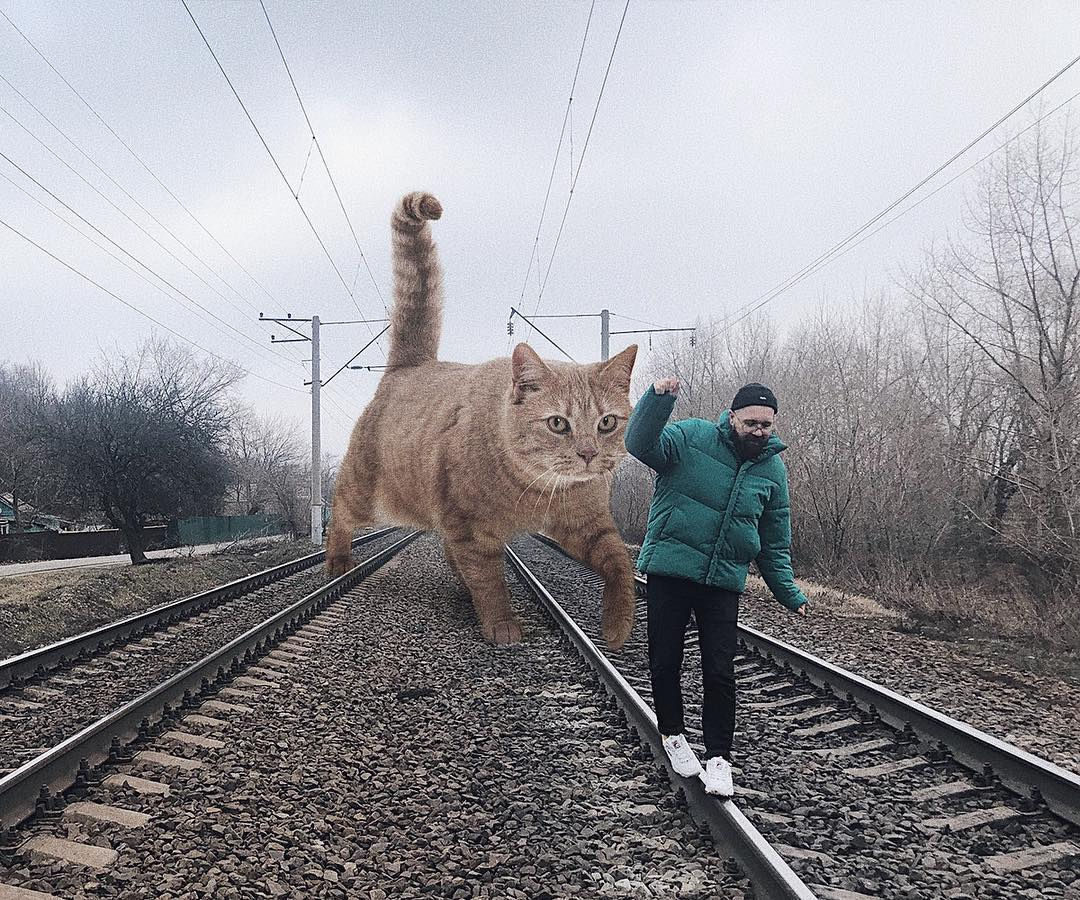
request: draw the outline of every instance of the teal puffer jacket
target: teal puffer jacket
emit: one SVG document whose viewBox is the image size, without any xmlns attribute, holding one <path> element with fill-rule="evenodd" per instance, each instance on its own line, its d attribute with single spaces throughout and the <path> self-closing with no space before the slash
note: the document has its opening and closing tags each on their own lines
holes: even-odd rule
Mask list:
<svg viewBox="0 0 1080 900">
<path fill-rule="evenodd" d="M 758 457 L 742 462 L 734 446 L 728 411 L 716 423 L 701 419 L 688 419 L 666 425 L 676 401 L 672 394 L 657 395 L 651 386 L 638 402 L 626 430 L 625 441 L 628 452 L 657 472 L 647 532 L 638 560 L 638 568 L 645 573 L 680 577 L 735 592 L 743 592 L 749 563 L 754 561 L 777 601 L 794 611 L 807 600 L 795 584 L 790 559 L 790 514 L 786 467 L 778 454 L 787 447 L 774 433 Z"/>
</svg>

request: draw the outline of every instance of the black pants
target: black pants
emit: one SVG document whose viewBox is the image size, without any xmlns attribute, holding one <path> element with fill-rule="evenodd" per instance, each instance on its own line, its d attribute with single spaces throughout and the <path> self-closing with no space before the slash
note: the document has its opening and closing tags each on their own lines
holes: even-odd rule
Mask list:
<svg viewBox="0 0 1080 900">
<path fill-rule="evenodd" d="M 736 650 L 739 594 L 674 577 L 649 575 L 647 599 L 649 656 L 653 697 L 660 733 L 666 736 L 683 733 L 685 729 L 681 679 L 685 634 L 692 611 L 697 625 L 702 665 L 703 693 L 702 724 L 706 758 L 721 756 L 730 759 L 734 729 L 736 699 L 735 695 L 734 656 Z"/>
</svg>

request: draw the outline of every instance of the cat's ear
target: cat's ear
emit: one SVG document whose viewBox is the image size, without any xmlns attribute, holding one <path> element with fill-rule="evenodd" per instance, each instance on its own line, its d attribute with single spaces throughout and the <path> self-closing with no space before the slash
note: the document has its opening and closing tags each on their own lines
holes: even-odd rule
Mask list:
<svg viewBox="0 0 1080 900">
<path fill-rule="evenodd" d="M 600 370 L 601 377 L 608 379 L 608 383 L 622 392 L 629 393 L 631 376 L 638 349 L 638 345 L 631 345 L 603 364 Z"/>
<path fill-rule="evenodd" d="M 522 402 L 526 393 L 539 390 L 551 375 L 551 371 L 531 347 L 525 343 L 519 343 L 514 349 L 512 355 L 512 374 L 513 382 L 512 397 L 515 404 Z"/>
</svg>

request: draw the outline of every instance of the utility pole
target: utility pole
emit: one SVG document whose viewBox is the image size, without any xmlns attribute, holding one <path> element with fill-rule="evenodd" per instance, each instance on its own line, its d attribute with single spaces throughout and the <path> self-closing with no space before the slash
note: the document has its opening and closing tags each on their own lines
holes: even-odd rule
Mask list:
<svg viewBox="0 0 1080 900">
<path fill-rule="evenodd" d="M 576 361 L 568 353 L 537 327 L 532 320 L 542 318 L 591 318 L 599 316 L 601 323 L 601 361 L 608 361 L 610 353 L 610 335 L 686 331 L 691 332 L 690 343 L 693 347 L 696 342 L 695 336 L 696 328 L 690 327 L 662 328 L 658 327 L 623 331 L 610 331 L 610 311 L 605 308 L 598 313 L 588 314 L 552 314 L 532 316 L 527 317 L 512 306 L 507 326 L 508 334 L 513 335 L 513 320 L 515 316 L 522 319 L 571 361 Z"/>
<path fill-rule="evenodd" d="M 304 385 L 311 385 L 311 445 L 312 463 L 310 489 L 311 529 L 311 542 L 319 548 L 323 543 L 323 512 L 324 508 L 321 478 L 321 388 L 328 384 L 358 356 L 389 329 L 389 324 L 323 383 L 321 376 L 320 328 L 324 325 L 340 325 L 369 324 L 388 321 L 388 319 L 331 321 L 322 323 L 317 315 L 310 318 L 293 318 L 290 313 L 284 318 L 265 317 L 261 312 L 258 319 L 280 324 L 297 337 L 277 339 L 275 334 L 271 334 L 271 343 L 298 342 L 303 341 L 312 343 L 311 373 L 313 378 Z M 293 327 L 293 323 L 306 323 L 311 324 L 311 335 L 309 336 Z"/>
<path fill-rule="evenodd" d="M 696 346 L 696 327 L 687 327 L 665 328 L 657 327 L 653 328 L 630 330 L 622 330 L 609 333 L 618 335 L 625 334 L 650 334 L 649 349 L 652 350 L 651 333 L 658 332 L 678 332 L 687 331 L 691 332 L 690 341 L 690 347 Z"/>
<path fill-rule="evenodd" d="M 311 322 L 312 330 L 311 338 L 312 348 L 312 375 L 311 394 L 312 402 L 311 425 L 312 466 L 311 477 L 311 541 L 316 546 L 323 546 L 323 500 L 321 480 L 321 415 L 320 336 L 320 316 L 314 315 Z"/>
</svg>

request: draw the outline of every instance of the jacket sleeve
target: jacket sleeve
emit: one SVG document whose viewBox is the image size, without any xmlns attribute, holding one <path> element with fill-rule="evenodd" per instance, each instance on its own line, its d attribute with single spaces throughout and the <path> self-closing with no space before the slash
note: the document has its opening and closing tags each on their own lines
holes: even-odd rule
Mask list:
<svg viewBox="0 0 1080 900">
<path fill-rule="evenodd" d="M 665 425 L 677 401 L 673 394 L 657 394 L 651 384 L 639 400 L 632 414 L 625 433 L 625 446 L 630 454 L 657 472 L 665 472 L 678 462 L 684 439 L 682 432 L 676 425 Z"/>
<path fill-rule="evenodd" d="M 790 525 L 790 506 L 786 472 L 771 494 L 759 523 L 761 549 L 756 560 L 759 571 L 773 595 L 783 605 L 794 612 L 808 600 L 796 585 L 790 559 L 791 530 Z"/>
</svg>

